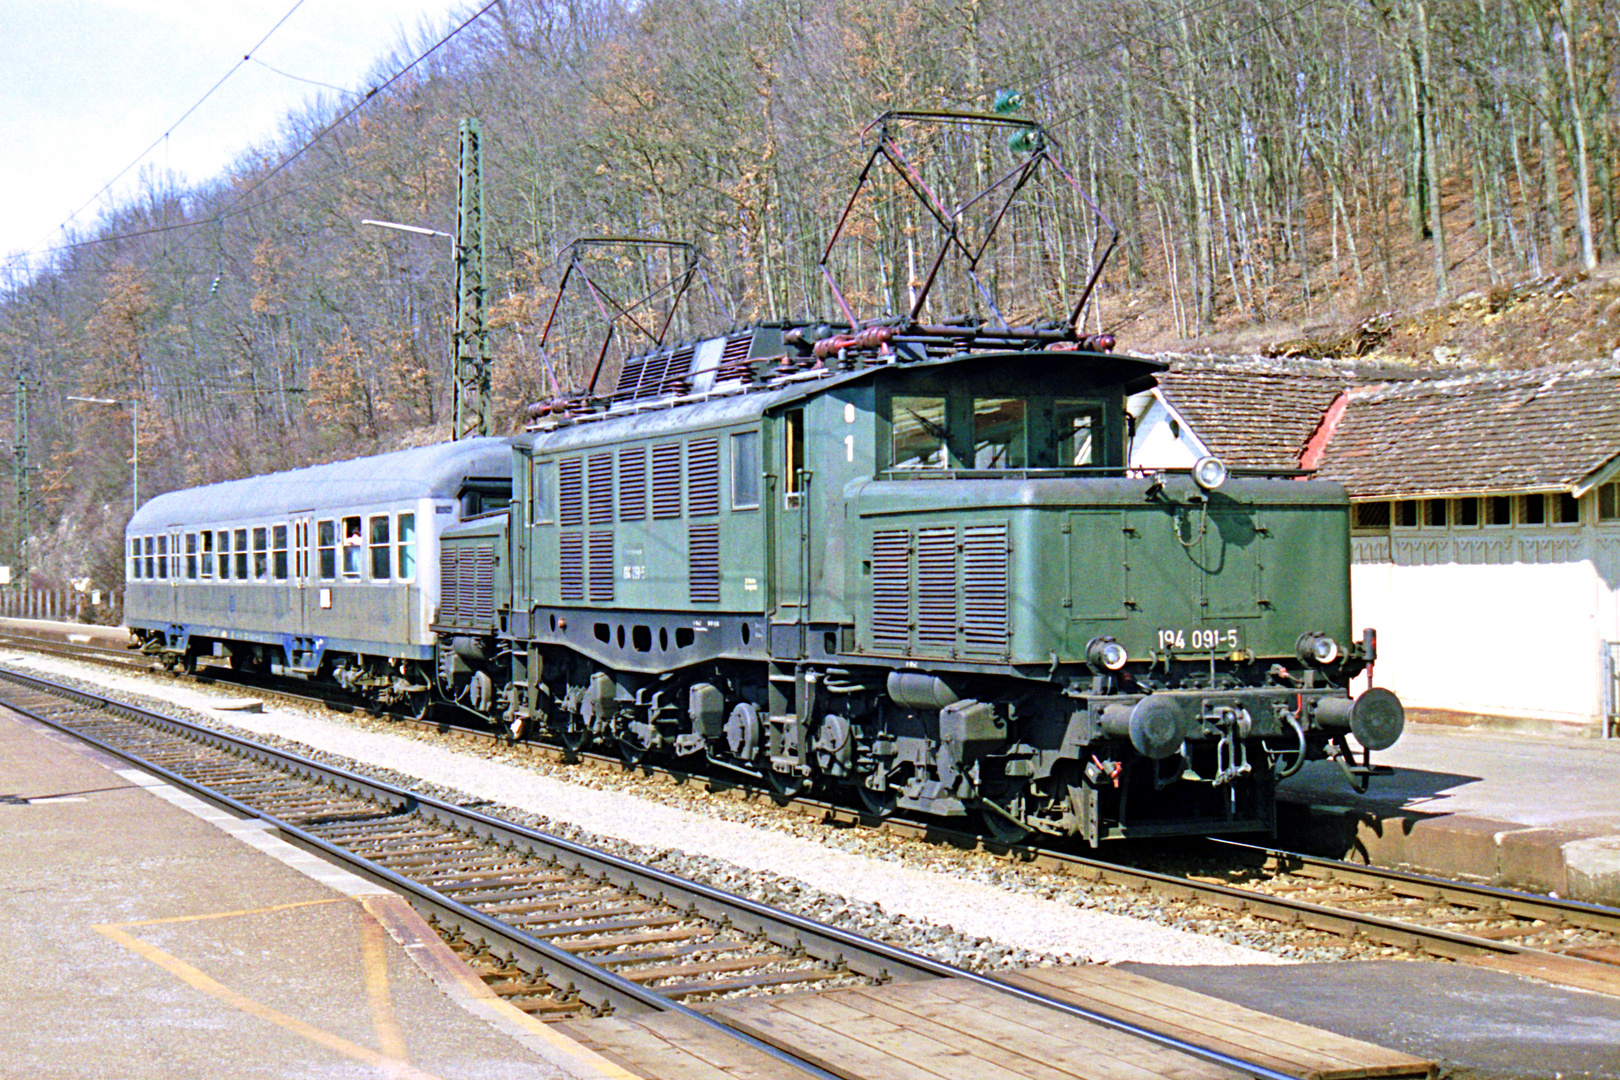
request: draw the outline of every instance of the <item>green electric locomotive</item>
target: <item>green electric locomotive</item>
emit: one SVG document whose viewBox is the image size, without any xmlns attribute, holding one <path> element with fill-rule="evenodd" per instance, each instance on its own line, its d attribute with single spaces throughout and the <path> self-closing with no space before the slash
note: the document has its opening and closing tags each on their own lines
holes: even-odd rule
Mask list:
<svg viewBox="0 0 1620 1080">
<path fill-rule="evenodd" d="M 627 758 L 703 759 L 793 793 L 813 783 L 840 790 L 875 814 L 898 808 L 947 817 L 975 814 L 1000 837 L 1041 833 L 1103 838 L 1273 829 L 1276 782 L 1310 760 L 1337 755 L 1356 779 L 1372 772 L 1366 753 L 1392 745 L 1404 725 L 1400 702 L 1383 688 L 1351 698 L 1346 685 L 1373 660 L 1373 638 L 1351 636 L 1348 501 L 1339 486 L 1291 477 L 1232 475 L 1214 458 L 1187 472 L 1127 469 L 1127 395 L 1151 386 L 1160 363 L 1120 354 L 1066 326 L 1005 328 L 907 323 L 878 327 L 764 324 L 627 361 L 612 396 L 543 408 L 515 445 L 512 507 L 448 530 L 442 537 L 436 667 L 441 693 L 519 733 L 540 729 L 571 745 L 616 744 Z"/>
</svg>

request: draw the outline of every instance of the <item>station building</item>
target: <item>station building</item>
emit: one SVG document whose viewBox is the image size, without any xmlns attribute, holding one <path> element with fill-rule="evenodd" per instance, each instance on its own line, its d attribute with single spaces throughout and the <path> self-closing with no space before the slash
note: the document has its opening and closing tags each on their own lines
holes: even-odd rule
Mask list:
<svg viewBox="0 0 1620 1080">
<path fill-rule="evenodd" d="M 1356 625 L 1378 628 L 1380 656 L 1373 676 L 1403 697 L 1415 719 L 1489 725 L 1539 726 L 1620 737 L 1620 360 L 1517 371 L 1481 370 L 1424 375 L 1312 362 L 1186 360 L 1175 360 L 1157 388 L 1133 399 L 1132 465 L 1143 468 L 1186 466 L 1210 452 L 1237 468 L 1284 469 L 1344 484 L 1352 499 L 1352 595 Z"/>
</svg>

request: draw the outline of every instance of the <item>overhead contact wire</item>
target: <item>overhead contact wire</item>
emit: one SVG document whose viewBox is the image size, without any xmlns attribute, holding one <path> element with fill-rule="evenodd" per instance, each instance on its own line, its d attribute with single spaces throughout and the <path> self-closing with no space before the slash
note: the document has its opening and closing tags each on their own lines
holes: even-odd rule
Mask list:
<svg viewBox="0 0 1620 1080">
<path fill-rule="evenodd" d="M 49 236 L 65 228 L 106 193 L 121 179 L 146 158 L 207 101 L 238 71 L 253 58 L 253 54 L 271 38 L 306 1 L 297 0 L 279 20 L 194 103 L 149 146 L 127 164 L 82 205 L 75 210 L 40 241 L 40 245 L 47 243 Z M 48 253 L 63 248 L 45 248 L 42 252 L 37 244 L 32 254 Z"/>
</svg>

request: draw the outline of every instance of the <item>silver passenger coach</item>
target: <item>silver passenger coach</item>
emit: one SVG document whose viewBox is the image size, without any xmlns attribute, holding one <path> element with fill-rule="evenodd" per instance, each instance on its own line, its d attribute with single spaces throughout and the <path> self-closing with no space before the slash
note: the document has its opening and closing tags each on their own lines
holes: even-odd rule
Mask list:
<svg viewBox="0 0 1620 1080">
<path fill-rule="evenodd" d="M 510 439 L 477 438 L 210 485 L 161 495 L 141 506 L 126 529 L 126 624 L 145 650 L 189 671 L 203 654 L 227 658 L 234 668 L 329 678 L 390 703 L 426 702 L 435 645 L 429 627 L 439 600 L 439 535 L 462 519 L 508 505 L 511 488 L 512 452 Z"/>
</svg>

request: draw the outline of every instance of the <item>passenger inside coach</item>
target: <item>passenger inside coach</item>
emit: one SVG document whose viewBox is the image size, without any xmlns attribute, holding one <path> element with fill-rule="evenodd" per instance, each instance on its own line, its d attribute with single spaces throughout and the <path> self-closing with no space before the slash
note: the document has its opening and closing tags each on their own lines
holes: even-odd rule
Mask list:
<svg viewBox="0 0 1620 1080">
<path fill-rule="evenodd" d="M 359 577 L 361 573 L 361 558 L 364 542 L 360 516 L 344 517 L 343 564 L 343 574 L 348 577 Z"/>
</svg>

